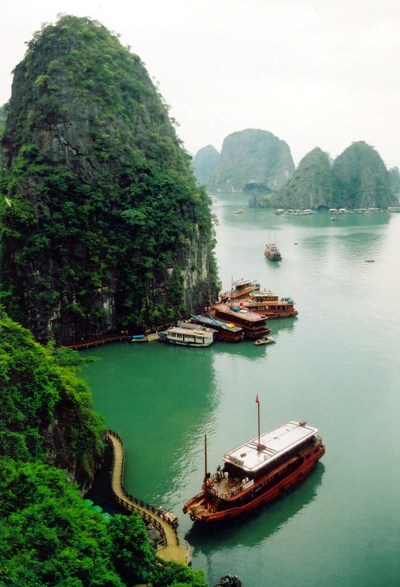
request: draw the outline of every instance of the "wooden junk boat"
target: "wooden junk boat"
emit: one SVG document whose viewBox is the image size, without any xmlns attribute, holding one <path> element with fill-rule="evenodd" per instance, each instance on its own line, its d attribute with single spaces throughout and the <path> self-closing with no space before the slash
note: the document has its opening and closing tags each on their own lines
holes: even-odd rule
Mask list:
<svg viewBox="0 0 400 587">
<path fill-rule="evenodd" d="M 157 333 L 161 341 L 181 346 L 200 347 L 208 347 L 214 342 L 216 335 L 216 331 L 211 329 L 203 328 L 195 325 L 185 326 L 181 326 L 169 327 L 166 331 Z"/>
<path fill-rule="evenodd" d="M 205 457 L 206 469 L 201 493 L 194 496 L 184 504 L 183 512 L 188 513 L 193 521 L 216 522 L 234 518 L 252 510 L 278 497 L 281 493 L 294 487 L 305 479 L 326 451 L 317 429 L 304 422 L 289 421 L 243 444 L 224 455 L 224 465 L 222 469 L 218 467 L 217 472 L 211 475 L 207 470 L 207 452 Z"/>
<path fill-rule="evenodd" d="M 282 260 L 282 256 L 277 245 L 274 243 L 267 243 L 264 252 L 265 256 L 269 259 L 273 261 L 278 261 Z"/>
<path fill-rule="evenodd" d="M 270 330 L 266 324 L 266 317 L 241 307 L 230 306 L 226 304 L 216 304 L 212 306 L 212 314 L 215 318 L 226 321 L 242 328 L 244 333 L 244 337 L 248 339 L 256 340 L 269 334 Z"/>
<path fill-rule="evenodd" d="M 244 297 L 248 296 L 250 292 L 256 291 L 260 289 L 260 283 L 247 279 L 242 278 L 232 282 L 231 289 L 220 294 L 221 299 L 223 303 L 230 302 L 241 299 Z"/>
<path fill-rule="evenodd" d="M 294 306 L 294 300 L 290 297 L 285 297 L 281 298 L 277 295 L 270 291 L 264 290 L 258 290 L 252 292 L 240 302 L 240 305 L 253 312 L 264 315 L 269 319 L 291 317 L 297 316 L 298 312 Z"/>
<path fill-rule="evenodd" d="M 195 315 L 191 315 L 191 319 L 193 323 L 202 325 L 210 327 L 216 330 L 218 334 L 218 340 L 232 342 L 238 342 L 242 341 L 244 337 L 244 333 L 243 328 L 232 323 L 216 319 L 214 316 L 197 314 Z"/>
</svg>

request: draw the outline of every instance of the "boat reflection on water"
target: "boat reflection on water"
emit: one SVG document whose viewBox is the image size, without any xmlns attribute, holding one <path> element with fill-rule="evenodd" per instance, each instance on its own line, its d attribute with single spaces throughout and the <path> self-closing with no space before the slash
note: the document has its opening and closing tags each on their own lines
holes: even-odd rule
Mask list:
<svg viewBox="0 0 400 587">
<path fill-rule="evenodd" d="M 296 487 L 267 505 L 262 505 L 258 510 L 244 514 L 239 517 L 210 525 L 194 523 L 186 534 L 185 539 L 194 547 L 196 554 L 201 553 L 205 555 L 229 548 L 233 548 L 241 544 L 247 548 L 257 546 L 278 532 L 286 525 L 288 521 L 296 516 L 314 501 L 317 496 L 317 491 L 322 482 L 325 466 L 320 460 L 316 465 L 311 476 L 304 480 L 300 487 Z M 248 530 L 251 524 L 251 531 Z"/>
</svg>

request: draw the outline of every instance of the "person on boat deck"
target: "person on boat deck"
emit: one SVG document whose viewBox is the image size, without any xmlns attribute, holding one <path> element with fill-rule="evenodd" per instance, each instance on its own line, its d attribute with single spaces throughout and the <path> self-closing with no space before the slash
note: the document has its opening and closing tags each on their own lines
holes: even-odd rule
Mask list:
<svg viewBox="0 0 400 587">
<path fill-rule="evenodd" d="M 212 487 L 213 485 L 213 483 L 211 479 L 211 473 L 207 472 L 206 476 L 205 481 L 207 487 Z"/>
<path fill-rule="evenodd" d="M 217 479 L 217 480 L 221 480 L 223 477 L 223 473 L 222 473 L 220 465 L 218 465 L 217 470 L 217 475 L 216 473 Z"/>
</svg>

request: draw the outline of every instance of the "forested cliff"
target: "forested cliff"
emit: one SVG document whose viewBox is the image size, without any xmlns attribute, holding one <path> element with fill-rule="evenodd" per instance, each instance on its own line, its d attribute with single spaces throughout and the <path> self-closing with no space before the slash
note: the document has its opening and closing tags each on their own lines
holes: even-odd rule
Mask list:
<svg viewBox="0 0 400 587">
<path fill-rule="evenodd" d="M 333 196 L 333 181 L 331 164 L 327 155 L 320 148 L 315 148 L 307 155 L 302 159 L 293 176 L 281 190 L 277 198 L 279 205 L 283 207 L 309 208 L 330 207 Z"/>
<path fill-rule="evenodd" d="M 347 148 L 331 163 L 327 154 L 318 148 L 314 149 L 302 159 L 292 178 L 282 188 L 276 196 L 270 199 L 269 205 L 290 208 L 310 208 L 314 209 L 331 207 L 360 208 L 376 207 L 381 208 L 398 205 L 398 200 L 395 193 L 393 180 L 395 173 L 390 174 L 378 152 L 372 147 L 363 141 L 353 143 Z"/>
<path fill-rule="evenodd" d="M 204 185 L 211 191 L 227 192 L 236 191 L 257 191 L 261 193 L 277 192 L 288 180 L 294 172 L 294 164 L 288 144 L 268 131 L 257 129 L 246 129 L 228 135 L 224 140 L 220 156 L 211 145 L 202 149 L 194 157 L 194 166 L 197 179 L 200 185 Z"/>
<path fill-rule="evenodd" d="M 199 185 L 208 186 L 212 183 L 213 178 L 217 170 L 220 156 L 219 152 L 211 145 L 204 147 L 198 151 L 193 159 L 193 167 L 196 178 Z"/>
<path fill-rule="evenodd" d="M 376 150 L 363 141 L 358 141 L 349 146 L 344 152 L 335 159 L 332 170 L 334 181 L 334 199 L 333 203 L 334 207 L 346 206 L 351 208 L 360 207 L 385 207 L 399 203 L 392 192 L 390 179 L 390 175 L 382 159 Z"/>
<path fill-rule="evenodd" d="M 25 58 L 16 68 L 2 144 L 4 171 L 0 186 L 3 197 L 2 265 L 1 270 L 2 302 L 12 317 L 31 329 L 39 340 L 54 339 L 63 343 L 117 329 L 137 329 L 164 324 L 207 303 L 217 290 L 216 266 L 213 254 L 214 238 L 208 195 L 196 185 L 189 159 L 182 147 L 168 116 L 168 109 L 152 83 L 140 59 L 125 48 L 101 25 L 88 19 L 64 16 L 54 25 L 45 27 L 29 44 Z"/>
<path fill-rule="evenodd" d="M 176 562 L 162 562 L 148 542 L 145 525 L 137 513 L 130 516 L 114 515 L 109 519 L 88 506 L 81 497 L 92 481 L 95 469 L 99 466 L 104 424 L 92 410 L 91 395 L 85 383 L 77 378 L 75 371 L 81 360 L 76 352 L 65 348 L 56 349 L 51 345 L 44 347 L 35 341 L 30 332 L 13 322 L 0 307 L 0 487 L 0 510 L 1 520 L 0 543 L 0 586 L 45 586 L 127 587 L 141 583 L 159 587 L 179 584 L 188 587 L 205 587 L 204 575 Z"/>
</svg>

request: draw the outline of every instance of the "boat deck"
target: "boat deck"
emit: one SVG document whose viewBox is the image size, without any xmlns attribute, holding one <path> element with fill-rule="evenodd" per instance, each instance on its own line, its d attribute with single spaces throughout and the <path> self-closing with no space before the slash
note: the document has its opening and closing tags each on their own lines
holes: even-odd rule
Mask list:
<svg viewBox="0 0 400 587">
<path fill-rule="evenodd" d="M 237 495 L 240 490 L 244 489 L 243 484 L 241 479 L 234 477 L 227 477 L 223 476 L 219 480 L 215 474 L 210 479 L 211 485 L 209 485 L 209 489 L 218 497 L 229 497 Z"/>
</svg>

